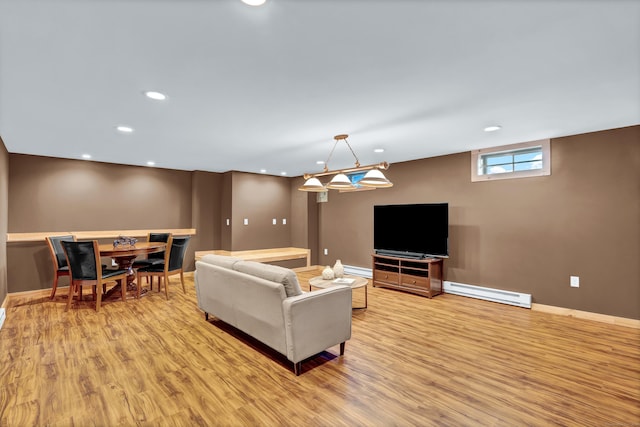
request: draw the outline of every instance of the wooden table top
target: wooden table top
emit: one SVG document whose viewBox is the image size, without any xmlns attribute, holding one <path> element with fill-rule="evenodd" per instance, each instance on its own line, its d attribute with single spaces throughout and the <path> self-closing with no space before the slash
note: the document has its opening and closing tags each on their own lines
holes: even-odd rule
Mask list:
<svg viewBox="0 0 640 427">
<path fill-rule="evenodd" d="M 103 244 L 99 245 L 100 255 L 110 257 L 134 256 L 152 253 L 155 252 L 160 252 L 166 248 L 166 243 L 158 242 L 138 242 L 134 245 L 113 247 L 113 244 Z"/>
<path fill-rule="evenodd" d="M 322 276 L 317 276 L 309 279 L 309 285 L 314 287 L 321 288 L 326 288 L 331 286 L 342 285 L 350 286 L 353 289 L 363 287 L 368 285 L 368 279 L 359 276 L 345 275 L 342 279 L 351 279 L 354 281 L 351 283 L 339 283 L 340 279 L 323 279 Z"/>
</svg>

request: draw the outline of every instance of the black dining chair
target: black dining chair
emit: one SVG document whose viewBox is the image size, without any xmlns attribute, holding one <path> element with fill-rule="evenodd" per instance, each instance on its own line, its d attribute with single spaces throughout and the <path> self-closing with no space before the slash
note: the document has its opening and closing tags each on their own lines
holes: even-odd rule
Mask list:
<svg viewBox="0 0 640 427">
<path fill-rule="evenodd" d="M 154 265 L 163 264 L 165 256 L 165 250 L 157 252 L 151 253 L 148 254 L 146 259 L 136 259 L 132 266 L 135 270 L 136 269 L 147 267 Z M 169 233 L 148 233 L 147 238 L 147 242 L 156 242 L 167 243 L 169 238 L 173 234 Z M 150 283 L 150 288 L 154 287 L 153 286 L 153 281 L 151 276 L 151 283 L 149 281 L 150 277 L 147 277 L 147 284 Z"/>
<path fill-rule="evenodd" d="M 52 300 L 55 296 L 58 284 L 59 278 L 65 276 L 69 276 L 69 270 L 66 257 L 61 242 L 64 241 L 76 241 L 75 235 L 63 235 L 61 236 L 50 236 L 45 238 L 49 248 L 54 270 L 54 276 L 50 298 Z"/>
<path fill-rule="evenodd" d="M 137 297 L 139 298 L 142 284 L 141 277 L 150 277 L 148 278 L 158 277 L 158 293 L 161 289 L 161 285 L 164 280 L 165 291 L 165 295 L 168 300 L 168 290 L 169 276 L 174 275 L 179 273 L 183 291 L 186 293 L 183 274 L 183 268 L 184 256 L 191 236 L 179 237 L 170 236 L 167 242 L 167 248 L 164 260 L 161 264 L 157 264 L 141 268 L 137 270 L 137 284 L 138 282 Z"/>
<path fill-rule="evenodd" d="M 136 259 L 133 264 L 133 269 L 138 268 L 147 267 L 151 265 L 160 264 L 164 262 L 165 255 L 165 251 L 161 251 L 159 252 L 149 253 L 146 259 Z M 148 233 L 147 238 L 147 242 L 156 242 L 167 243 L 171 233 Z"/>
<path fill-rule="evenodd" d="M 62 241 L 61 244 L 65 253 L 70 272 L 70 284 L 67 305 L 65 311 L 68 311 L 71 305 L 74 293 L 78 292 L 78 301 L 82 300 L 82 285 L 91 285 L 96 303 L 96 311 L 99 311 L 101 305 L 102 295 L 106 290 L 106 283 L 118 283 L 121 287 L 121 294 L 123 301 L 126 301 L 126 284 L 127 270 L 105 270 L 100 262 L 100 254 L 98 240 L 90 241 Z"/>
</svg>

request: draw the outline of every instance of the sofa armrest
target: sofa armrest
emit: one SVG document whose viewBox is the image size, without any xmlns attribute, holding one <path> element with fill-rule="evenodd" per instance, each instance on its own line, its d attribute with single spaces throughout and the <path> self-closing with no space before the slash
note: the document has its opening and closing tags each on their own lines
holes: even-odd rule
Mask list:
<svg viewBox="0 0 640 427">
<path fill-rule="evenodd" d="M 332 346 L 343 343 L 351 337 L 352 305 L 352 290 L 349 286 L 340 285 L 318 290 L 283 299 L 283 307 L 287 344 L 287 358 L 292 362 L 297 363 Z"/>
</svg>

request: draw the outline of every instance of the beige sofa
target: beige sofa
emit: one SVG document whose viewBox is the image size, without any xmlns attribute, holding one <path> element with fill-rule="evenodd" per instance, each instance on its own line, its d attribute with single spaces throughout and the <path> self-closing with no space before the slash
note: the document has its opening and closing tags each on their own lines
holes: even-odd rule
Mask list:
<svg viewBox="0 0 640 427">
<path fill-rule="evenodd" d="M 295 272 L 285 268 L 226 256 L 206 255 L 196 262 L 195 283 L 198 305 L 205 313 L 205 319 L 210 314 L 244 332 L 284 355 L 294 364 L 294 373 L 300 375 L 302 361 L 340 343 L 340 355 L 344 354 L 345 343 L 351 336 L 352 295 L 350 287 L 342 285 L 310 292 L 303 292 L 300 288 Z"/>
</svg>

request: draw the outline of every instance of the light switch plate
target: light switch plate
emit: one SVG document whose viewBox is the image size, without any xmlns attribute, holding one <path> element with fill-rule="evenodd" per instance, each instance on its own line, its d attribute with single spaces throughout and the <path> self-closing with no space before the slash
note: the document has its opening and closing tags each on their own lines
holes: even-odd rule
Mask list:
<svg viewBox="0 0 640 427">
<path fill-rule="evenodd" d="M 570 286 L 573 287 L 579 287 L 579 277 L 577 276 L 570 276 Z"/>
</svg>

